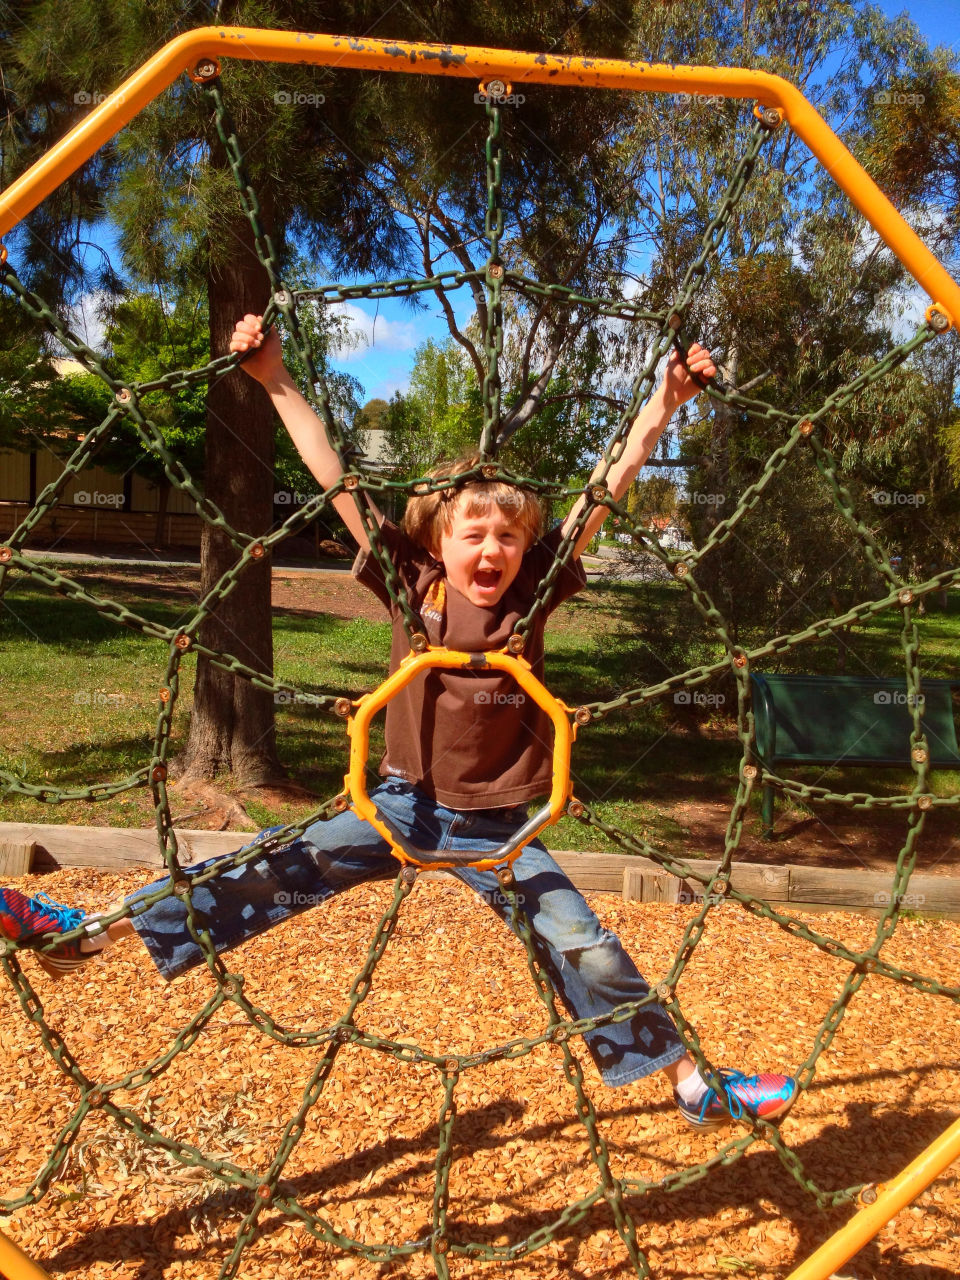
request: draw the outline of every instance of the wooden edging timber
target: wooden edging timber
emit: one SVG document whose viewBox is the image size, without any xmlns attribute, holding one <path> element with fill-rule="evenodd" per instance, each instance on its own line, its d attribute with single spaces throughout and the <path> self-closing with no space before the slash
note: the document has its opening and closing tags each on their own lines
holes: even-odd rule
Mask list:
<svg viewBox="0 0 960 1280">
<path fill-rule="evenodd" d="M 163 870 L 155 830 L 0 822 L 0 846 L 7 876 L 28 865 L 35 874 L 75 865 L 116 871 L 137 868 Z M 878 914 L 888 907 L 892 878 L 891 872 L 736 862 L 731 876 L 734 888 L 780 908 L 787 906 L 798 911 L 846 910 Z M 624 854 L 554 851 L 554 857 L 580 890 L 620 894 L 627 901 L 678 903 L 702 901 L 703 887 L 699 882 L 677 879 L 651 860 Z M 925 915 L 960 919 L 960 880 L 952 877 L 914 874 L 900 908 Z M 235 851 L 257 833 L 177 830 L 181 862 L 186 865 Z M 696 859 L 697 868 L 711 871 L 718 863 Z M 27 852 L 32 845 L 32 863 Z"/>
</svg>

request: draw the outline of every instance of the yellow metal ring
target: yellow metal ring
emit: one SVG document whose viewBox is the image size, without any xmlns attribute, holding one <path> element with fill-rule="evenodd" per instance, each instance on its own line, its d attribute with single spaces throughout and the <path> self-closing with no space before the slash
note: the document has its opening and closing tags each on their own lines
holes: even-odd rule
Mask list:
<svg viewBox="0 0 960 1280">
<path fill-rule="evenodd" d="M 544 828 L 556 822 L 563 813 L 572 790 L 570 780 L 570 754 L 576 730 L 567 710 L 533 674 L 529 662 L 504 650 L 478 654 L 435 647 L 420 653 L 411 653 L 377 689 L 357 700 L 355 713 L 349 718 L 347 727 L 350 738 L 349 771 L 345 778 L 345 789 L 351 797 L 353 810 L 358 817 L 370 823 L 389 844 L 394 855 L 404 864 L 439 869 L 468 865 L 482 870 L 511 863 Z M 512 676 L 523 690 L 552 720 L 555 732 L 552 788 L 548 807 L 541 822 L 527 835 L 523 844 L 506 856 L 481 856 L 468 862 L 454 858 L 431 857 L 428 861 L 417 856 L 417 852 L 403 847 L 379 815 L 367 792 L 365 777 L 369 748 L 369 726 L 374 715 L 422 672 L 433 668 L 476 671 L 497 670 Z"/>
</svg>

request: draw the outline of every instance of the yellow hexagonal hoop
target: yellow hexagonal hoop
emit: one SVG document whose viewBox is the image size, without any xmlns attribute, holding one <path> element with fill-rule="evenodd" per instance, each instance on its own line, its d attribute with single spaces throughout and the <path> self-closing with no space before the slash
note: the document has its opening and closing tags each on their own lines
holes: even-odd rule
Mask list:
<svg viewBox="0 0 960 1280">
<path fill-rule="evenodd" d="M 512 863 L 532 839 L 561 816 L 571 795 L 570 756 L 576 729 L 568 709 L 535 677 L 528 661 L 502 650 L 485 653 L 471 653 L 433 646 L 420 653 L 411 653 L 377 689 L 358 699 L 347 726 L 350 739 L 349 770 L 344 780 L 354 814 L 371 824 L 385 838 L 399 862 L 425 869 L 447 869 L 466 866 L 484 870 Z M 498 670 L 508 674 L 552 720 L 555 732 L 552 788 L 549 801 L 520 828 L 511 841 L 494 851 L 465 850 L 460 852 L 444 850 L 433 852 L 416 849 L 381 815 L 367 793 L 365 775 L 369 751 L 369 726 L 374 715 L 423 671 L 433 668 L 479 671 Z"/>
</svg>

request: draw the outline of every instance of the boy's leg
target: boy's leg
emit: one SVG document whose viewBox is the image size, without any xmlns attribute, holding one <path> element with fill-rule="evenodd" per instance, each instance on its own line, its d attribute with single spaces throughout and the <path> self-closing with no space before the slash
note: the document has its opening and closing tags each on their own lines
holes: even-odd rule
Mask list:
<svg viewBox="0 0 960 1280">
<path fill-rule="evenodd" d="M 648 997 L 650 989 L 614 933 L 604 929 L 586 901 L 538 840 L 529 845 L 513 864 L 514 886 L 540 947 L 541 957 L 566 1008 L 574 1018 L 590 1018 L 610 1012 L 614 1007 Z M 620 1085 L 679 1063 L 687 1053 L 671 1018 L 657 1003 L 651 1003 L 623 1022 L 610 1023 L 584 1036 L 587 1047 L 607 1085 Z M 496 848 L 506 837 L 498 832 L 498 822 L 487 817 L 489 810 L 460 815 L 465 821 L 454 825 L 452 845 L 482 847 L 486 839 Z M 482 896 L 509 926 L 511 911 L 494 873 L 464 867 L 455 874 Z"/>
</svg>

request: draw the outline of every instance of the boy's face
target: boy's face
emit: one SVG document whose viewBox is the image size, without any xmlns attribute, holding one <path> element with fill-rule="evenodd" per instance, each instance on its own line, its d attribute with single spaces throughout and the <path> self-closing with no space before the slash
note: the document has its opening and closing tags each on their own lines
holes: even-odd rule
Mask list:
<svg viewBox="0 0 960 1280">
<path fill-rule="evenodd" d="M 469 514 L 461 508 L 467 504 L 459 503 L 454 510 L 450 528 L 440 535 L 439 558 L 443 562 L 448 583 L 475 605 L 482 607 L 492 607 L 500 601 L 516 577 L 528 543 L 528 533 L 516 520 L 509 508 L 502 508 L 493 501 Z"/>
</svg>

